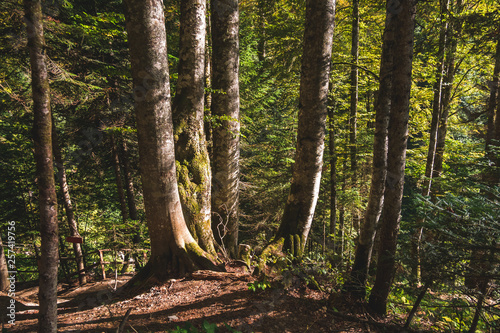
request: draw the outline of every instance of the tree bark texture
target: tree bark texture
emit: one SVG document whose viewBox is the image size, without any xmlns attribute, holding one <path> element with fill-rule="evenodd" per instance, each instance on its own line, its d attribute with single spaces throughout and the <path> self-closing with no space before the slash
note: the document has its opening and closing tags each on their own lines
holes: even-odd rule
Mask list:
<svg viewBox="0 0 500 333">
<path fill-rule="evenodd" d="M 52 127 L 50 103 L 50 90 L 45 58 L 45 42 L 43 32 L 43 20 L 40 0 L 24 0 L 24 8 L 27 25 L 28 45 L 30 56 L 34 121 L 33 125 L 34 145 L 34 154 L 36 165 L 37 181 L 39 192 L 39 204 L 41 239 L 41 254 L 39 270 L 39 332 L 48 333 L 57 331 L 57 292 L 58 250 L 59 243 L 58 238 L 57 201 L 53 165 L 52 140 Z"/>
<path fill-rule="evenodd" d="M 307 0 L 306 5 L 306 18 L 301 71 L 297 140 L 296 152 L 290 191 L 285 207 L 283 217 L 275 239 L 284 239 L 284 251 L 289 251 L 300 256 L 304 248 L 312 223 L 319 192 L 323 158 L 328 96 L 328 91 L 335 9 L 335 0 Z"/>
<path fill-rule="evenodd" d="M 363 299 L 367 291 L 365 286 L 368 274 L 373 246 L 376 234 L 376 230 L 381 214 L 384 201 L 384 197 L 385 183 L 387 171 L 388 131 L 388 126 L 391 104 L 393 54 L 393 50 L 395 42 L 394 37 L 395 22 L 393 19 L 393 15 L 388 13 L 386 17 L 380 67 L 380 79 L 378 95 L 375 105 L 375 130 L 373 148 L 373 161 L 370 193 L 359 236 L 357 241 L 354 261 L 349 280 L 345 288 L 346 291 L 351 292 L 354 297 Z"/>
<path fill-rule="evenodd" d="M 213 90 L 211 111 L 214 122 L 213 126 L 212 207 L 213 214 L 212 227 L 216 238 L 219 243 L 223 244 L 229 256 L 236 258 L 237 254 L 239 214 L 238 210 L 239 200 L 239 178 L 240 174 L 239 167 L 240 146 L 239 83 L 238 77 L 239 69 L 239 12 L 237 0 L 211 0 L 212 55 L 212 86 Z"/>
<path fill-rule="evenodd" d="M 375 283 L 370 296 L 369 304 L 374 313 L 385 314 L 387 301 L 395 273 L 395 259 L 400 220 L 401 206 L 403 193 L 406 152 L 408 135 L 409 105 L 411 85 L 413 48 L 416 6 L 416 0 L 400 1 L 400 7 L 388 11 L 394 21 L 394 50 L 393 65 L 393 70 L 391 90 L 391 106 L 388 129 L 388 150 L 386 183 L 384 197 L 384 202 L 380 232 L 380 239 L 379 256 L 377 264 L 377 271 Z"/>
<path fill-rule="evenodd" d="M 63 202 L 70 232 L 70 236 L 79 237 L 78 226 L 74 213 L 73 205 L 71 199 L 64 163 L 56 129 L 52 117 L 52 145 L 54 160 L 57 170 L 57 177 L 62 194 Z M 79 281 L 80 285 L 86 284 L 86 280 L 84 259 L 81 244 L 79 243 L 73 243 L 73 250 L 77 267 L 77 271 L 79 272 Z"/>
<path fill-rule="evenodd" d="M 170 103 L 170 89 L 164 14 L 162 1 L 156 0 L 145 2 L 138 0 L 126 0 L 126 27 L 128 35 L 131 60 L 139 149 L 140 167 L 143 187 L 145 211 L 151 243 L 151 256 L 144 274 L 152 275 L 161 280 L 167 278 L 168 274 L 177 275 L 200 268 L 215 268 L 212 257 L 201 249 L 190 233 L 185 222 L 180 201 L 176 177 L 172 115 Z"/>
<path fill-rule="evenodd" d="M 206 25 L 206 0 L 187 0 L 181 2 L 179 63 L 177 89 L 173 105 L 173 113 L 176 165 L 180 196 L 186 223 L 191 233 L 198 242 L 202 249 L 215 255 L 214 239 L 211 227 L 211 172 L 204 128 L 205 47 Z"/>
</svg>

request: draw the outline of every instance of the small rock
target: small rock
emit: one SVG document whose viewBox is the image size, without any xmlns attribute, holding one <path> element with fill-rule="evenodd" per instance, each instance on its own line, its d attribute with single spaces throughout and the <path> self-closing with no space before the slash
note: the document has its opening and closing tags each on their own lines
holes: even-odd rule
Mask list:
<svg viewBox="0 0 500 333">
<path fill-rule="evenodd" d="M 175 321 L 180 319 L 177 317 L 178 316 L 173 315 L 172 316 L 168 316 L 168 320 L 171 321 Z"/>
</svg>

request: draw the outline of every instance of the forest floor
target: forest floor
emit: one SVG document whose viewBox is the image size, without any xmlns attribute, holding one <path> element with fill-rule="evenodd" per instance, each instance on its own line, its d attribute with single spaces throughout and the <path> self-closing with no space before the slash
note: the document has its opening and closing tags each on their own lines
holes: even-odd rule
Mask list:
<svg viewBox="0 0 500 333">
<path fill-rule="evenodd" d="M 132 275 L 121 275 L 116 282 L 114 278 L 93 282 L 81 287 L 60 286 L 59 296 L 58 332 L 116 332 L 128 309 L 131 309 L 124 332 L 166 332 L 191 325 L 195 327 L 201 332 L 214 332 L 203 328 L 204 322 L 218 327 L 217 332 L 301 332 L 401 332 L 390 323 L 390 318 L 376 322 L 365 314 L 358 314 L 351 318 L 347 315 L 343 316 L 328 309 L 328 293 L 310 289 L 303 284 L 285 289 L 272 287 L 256 291 L 249 290 L 248 283 L 255 280 L 249 276 L 237 278 L 229 276 L 212 280 L 193 278 L 170 280 L 164 284 L 133 292 L 124 292 L 121 287 L 130 279 Z M 37 297 L 38 287 L 31 287 L 16 291 L 16 308 L 15 325 L 4 324 L 2 332 L 36 332 L 38 311 Z M 0 294 L 0 306 L 5 310 L 8 300 L 5 294 Z M 192 329 L 180 332 L 199 332 Z M 226 324 L 230 326 L 233 330 L 227 328 Z"/>
</svg>

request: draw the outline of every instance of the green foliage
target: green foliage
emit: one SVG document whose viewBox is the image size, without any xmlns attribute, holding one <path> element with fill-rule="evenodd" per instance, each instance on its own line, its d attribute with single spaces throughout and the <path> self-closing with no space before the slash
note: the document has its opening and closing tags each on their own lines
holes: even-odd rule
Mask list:
<svg viewBox="0 0 500 333">
<path fill-rule="evenodd" d="M 266 276 L 264 276 L 263 279 L 255 281 L 256 282 L 251 282 L 247 284 L 249 290 L 255 292 L 259 289 L 260 289 L 263 291 L 266 289 L 271 287 L 271 283 L 268 281 Z"/>
</svg>

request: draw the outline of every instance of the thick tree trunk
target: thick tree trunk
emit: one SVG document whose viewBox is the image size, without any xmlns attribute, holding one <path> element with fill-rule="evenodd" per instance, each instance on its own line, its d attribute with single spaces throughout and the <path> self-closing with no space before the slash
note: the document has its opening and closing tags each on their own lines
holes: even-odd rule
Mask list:
<svg viewBox="0 0 500 333">
<path fill-rule="evenodd" d="M 9 271 L 7 264 L 4 248 L 1 237 L 0 235 L 0 291 L 6 291 L 10 286 L 8 270 Z"/>
<path fill-rule="evenodd" d="M 168 274 L 177 275 L 203 267 L 215 269 L 214 258 L 201 249 L 190 233 L 185 222 L 180 201 L 176 177 L 172 116 L 170 104 L 170 91 L 166 36 L 162 1 L 156 0 L 145 2 L 138 0 L 126 0 L 126 25 L 129 41 L 136 113 L 140 163 L 146 216 L 151 243 L 151 256 L 146 268 L 138 275 L 138 279 L 152 275 L 161 280 L 167 278 Z"/>
<path fill-rule="evenodd" d="M 127 202 L 129 214 L 130 219 L 134 220 L 138 220 L 137 207 L 135 201 L 135 195 L 134 186 L 129 160 L 128 149 L 126 141 L 125 143 L 125 138 L 122 138 L 121 158 L 123 166 L 123 172 L 125 184 L 126 193 L 127 197 Z"/>
<path fill-rule="evenodd" d="M 378 95 L 375 105 L 375 130 L 373 148 L 373 162 L 370 194 L 359 237 L 356 246 L 354 262 L 349 280 L 344 289 L 352 294 L 355 298 L 364 298 L 366 293 L 366 284 L 373 246 L 376 234 L 376 230 L 380 217 L 384 200 L 384 194 L 387 169 L 387 154 L 388 146 L 387 137 L 389 117 L 391 105 L 392 73 L 394 38 L 394 33 L 395 25 L 391 15 L 387 15 L 386 20 L 383 41 L 382 53 L 380 67 L 380 79 Z"/>
<path fill-rule="evenodd" d="M 319 192 L 323 158 L 328 96 L 328 90 L 335 8 L 335 0 L 307 0 L 306 5 L 306 17 L 302 61 L 300 88 L 297 141 L 296 152 L 291 186 L 281 223 L 275 239 L 284 239 L 283 251 L 289 251 L 298 256 L 302 254 L 311 227 Z"/>
<path fill-rule="evenodd" d="M 217 241 L 224 245 L 228 255 L 235 258 L 237 253 L 239 222 L 239 186 L 240 126 L 239 103 L 239 38 L 238 34 L 239 26 L 238 0 L 211 0 L 212 53 L 212 89 L 217 92 L 212 95 L 212 116 L 215 122 L 213 127 L 212 204 L 213 217 L 212 226 Z"/>
<path fill-rule="evenodd" d="M 205 22 L 206 10 L 206 0 L 187 0 L 181 2 L 181 23 L 179 61 L 177 90 L 173 104 L 173 112 L 176 165 L 180 197 L 187 226 L 201 248 L 215 256 L 214 239 L 211 227 L 211 173 L 204 129 L 205 44 L 206 26 Z"/>
<path fill-rule="evenodd" d="M 126 221 L 129 217 L 128 210 L 123 183 L 120 162 L 119 157 L 118 150 L 115 138 L 114 133 L 110 133 L 110 137 L 112 152 L 112 159 L 116 182 L 119 201 L 120 205 L 120 209 L 123 221 Z"/>
<path fill-rule="evenodd" d="M 80 235 L 78 231 L 78 224 L 75 217 L 65 170 L 64 163 L 56 129 L 53 120 L 52 122 L 52 146 L 55 164 L 57 168 L 57 177 L 61 190 L 70 233 L 70 236 L 75 237 L 79 237 Z M 86 283 L 85 267 L 83 254 L 81 244 L 79 243 L 73 243 L 73 250 L 77 267 L 77 271 L 79 272 L 79 282 L 81 286 Z"/>
<path fill-rule="evenodd" d="M 416 0 L 399 1 L 401 6 L 389 13 L 394 21 L 394 54 L 398 54 L 393 59 L 393 73 L 391 95 L 391 106 L 388 131 L 388 151 L 386 184 L 384 196 L 383 216 L 380 231 L 380 244 L 376 280 L 370 296 L 369 304 L 374 313 L 385 314 L 387 301 L 395 273 L 395 258 L 403 192 L 405 161 L 408 135 L 409 105 L 411 85 L 414 29 L 415 25 Z"/>
<path fill-rule="evenodd" d="M 41 254 L 39 270 L 39 332 L 48 333 L 57 331 L 57 293 L 58 247 L 59 243 L 58 238 L 57 201 L 53 165 L 52 142 L 52 127 L 50 103 L 50 91 L 47 70 L 45 60 L 45 44 L 43 32 L 43 24 L 41 4 L 40 0 L 33 1 L 25 0 L 24 7 L 27 23 L 28 46 L 30 54 L 30 59 L 32 78 L 32 88 L 34 121 L 33 125 L 34 147 L 39 195 L 39 203 L 41 238 Z"/>
</svg>

